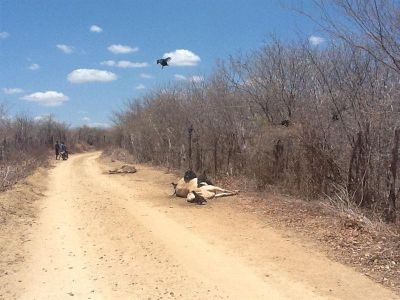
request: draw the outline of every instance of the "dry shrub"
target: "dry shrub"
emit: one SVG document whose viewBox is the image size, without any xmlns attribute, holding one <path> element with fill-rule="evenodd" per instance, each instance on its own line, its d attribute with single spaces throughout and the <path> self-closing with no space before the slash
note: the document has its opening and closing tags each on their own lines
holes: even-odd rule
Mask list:
<svg viewBox="0 0 400 300">
<path fill-rule="evenodd" d="M 0 104 L 0 190 L 3 190 L 12 185 L 20 179 L 30 174 L 39 166 L 46 165 L 49 154 L 54 159 L 54 145 L 56 141 L 65 142 L 70 153 L 90 150 L 96 147 L 104 146 L 108 141 L 106 129 L 90 128 L 87 127 L 72 129 L 64 123 L 58 122 L 50 115 L 37 120 L 25 115 L 18 115 L 13 118 L 9 118 L 6 108 Z"/>
<path fill-rule="evenodd" d="M 397 214 L 400 163 L 398 157 L 400 131 L 398 122 L 400 81 L 400 74 L 369 53 L 340 41 L 318 48 L 313 48 L 302 42 L 284 43 L 274 39 L 248 55 L 239 55 L 219 64 L 215 72 L 206 80 L 199 83 L 188 82 L 154 90 L 142 98 L 128 103 L 126 110 L 116 114 L 115 144 L 127 150 L 140 162 L 148 162 L 176 169 L 193 169 L 198 172 L 205 171 L 217 178 L 227 176 L 246 176 L 255 182 L 259 189 L 275 186 L 293 195 L 311 199 L 336 196 L 335 186 L 345 187 L 353 205 L 372 212 L 379 218 L 386 216 L 388 221 L 394 222 Z"/>
<path fill-rule="evenodd" d="M 30 175 L 35 170 L 39 167 L 43 167 L 47 165 L 49 152 L 48 152 L 47 148 L 43 148 L 39 149 L 32 149 L 28 152 L 19 151 L 13 154 L 8 161 L 4 161 L 0 162 L 0 190 L 2 191 L 14 185 L 17 181 Z"/>
<path fill-rule="evenodd" d="M 107 157 L 113 161 L 120 161 L 130 163 L 136 163 L 137 161 L 132 154 L 131 154 L 126 150 L 122 148 L 110 146 L 103 150 L 102 155 L 103 157 Z"/>
</svg>

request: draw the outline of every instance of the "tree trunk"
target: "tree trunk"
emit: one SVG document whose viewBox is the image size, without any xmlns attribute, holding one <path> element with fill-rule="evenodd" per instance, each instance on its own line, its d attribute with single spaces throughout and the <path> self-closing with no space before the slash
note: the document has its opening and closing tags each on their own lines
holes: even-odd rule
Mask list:
<svg viewBox="0 0 400 300">
<path fill-rule="evenodd" d="M 397 170 L 399 154 L 400 134 L 400 130 L 398 127 L 395 131 L 394 143 L 392 151 L 392 159 L 390 167 L 390 180 L 389 185 L 390 187 L 388 201 L 388 206 L 386 218 L 388 222 L 396 223 L 396 188 Z"/>
<path fill-rule="evenodd" d="M 192 139 L 193 125 L 189 125 L 191 126 L 188 129 L 188 158 L 189 170 L 192 170 Z"/>
<path fill-rule="evenodd" d="M 217 137 L 215 137 L 214 142 L 214 178 L 216 178 L 217 174 L 217 155 L 218 141 Z"/>
</svg>

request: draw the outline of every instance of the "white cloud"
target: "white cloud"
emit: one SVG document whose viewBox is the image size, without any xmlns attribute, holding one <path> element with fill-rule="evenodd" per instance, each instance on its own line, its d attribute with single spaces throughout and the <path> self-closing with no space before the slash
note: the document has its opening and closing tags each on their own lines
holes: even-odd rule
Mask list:
<svg viewBox="0 0 400 300">
<path fill-rule="evenodd" d="M 55 120 L 54 116 L 53 116 L 49 114 L 47 114 L 43 115 L 34 117 L 34 120 L 38 122 L 42 121 L 46 121 L 51 120 L 49 119 Z"/>
<path fill-rule="evenodd" d="M 37 116 L 33 118 L 35 119 L 33 120 L 37 121 L 41 121 L 43 118 L 43 116 Z"/>
<path fill-rule="evenodd" d="M 114 45 L 110 45 L 107 49 L 111 52 L 115 54 L 126 54 L 136 52 L 140 49 L 137 47 L 133 48 L 129 46 L 118 44 L 112 44 Z"/>
<path fill-rule="evenodd" d="M 39 92 L 33 93 L 29 95 L 26 95 L 23 97 L 21 99 L 36 103 L 43 106 L 48 106 L 52 107 L 61 105 L 65 102 L 69 100 L 69 99 L 70 98 L 62 93 L 54 91 L 48 91 L 44 92 Z"/>
<path fill-rule="evenodd" d="M 40 69 L 40 66 L 38 64 L 34 63 L 32 64 L 28 67 L 28 68 L 33 71 Z"/>
<path fill-rule="evenodd" d="M 108 123 L 95 122 L 87 124 L 88 127 L 97 128 L 95 127 L 100 128 L 109 128 L 110 126 L 110 124 Z"/>
<path fill-rule="evenodd" d="M 86 116 L 82 118 L 82 121 L 87 122 L 91 121 L 92 120 L 88 117 Z"/>
<path fill-rule="evenodd" d="M 4 32 L 0 32 L 0 39 L 5 39 L 9 37 L 11 35 L 7 32 L 3 31 Z"/>
<path fill-rule="evenodd" d="M 102 28 L 96 25 L 92 25 L 90 28 L 90 31 L 93 32 L 97 33 L 101 33 L 103 30 Z"/>
<path fill-rule="evenodd" d="M 108 82 L 113 81 L 117 79 L 117 75 L 111 72 L 106 71 L 102 70 L 92 69 L 77 69 L 68 74 L 67 79 L 72 83 L 98 82 Z"/>
<path fill-rule="evenodd" d="M 197 82 L 195 83 L 199 82 L 204 81 L 204 77 L 203 76 L 195 75 L 188 77 L 185 76 L 180 74 L 175 74 L 174 76 L 176 80 L 184 81 Z"/>
<path fill-rule="evenodd" d="M 169 65 L 176 66 L 196 66 L 201 60 L 199 56 L 188 50 L 184 49 L 178 49 L 172 52 L 166 53 L 165 53 L 162 58 L 171 57 L 171 59 L 169 63 Z"/>
<path fill-rule="evenodd" d="M 155 77 L 149 74 L 143 73 L 142 74 L 141 72 L 140 77 L 146 79 L 151 79 Z"/>
<path fill-rule="evenodd" d="M 204 81 L 204 77 L 203 76 L 195 75 L 188 78 L 188 80 L 192 82 L 200 82 Z"/>
<path fill-rule="evenodd" d="M 112 66 L 116 66 L 117 62 L 113 60 L 106 60 L 108 61 L 104 61 L 100 63 L 101 65 Z"/>
<path fill-rule="evenodd" d="M 312 35 L 309 37 L 309 41 L 312 45 L 316 46 L 319 45 L 324 42 L 325 42 L 325 39 L 324 38 Z"/>
<path fill-rule="evenodd" d="M 148 67 L 148 63 L 146 62 L 137 62 L 123 61 L 119 61 L 117 65 L 117 67 L 126 68 L 139 68 Z"/>
<path fill-rule="evenodd" d="M 3 88 L 3 91 L 4 93 L 9 95 L 14 94 L 23 93 L 24 91 L 20 88 Z"/>
<path fill-rule="evenodd" d="M 128 61 L 124 60 L 120 61 L 108 60 L 109 61 L 104 61 L 99 64 L 109 66 L 123 68 L 141 68 L 148 67 L 149 65 L 149 64 L 145 62 L 140 62 L 142 63 Z"/>
<path fill-rule="evenodd" d="M 137 91 L 138 90 L 142 90 L 146 89 L 145 85 L 141 84 L 140 84 L 136 86 Z"/>
<path fill-rule="evenodd" d="M 60 50 L 66 54 L 69 54 L 73 52 L 74 50 L 75 49 L 71 46 L 70 46 L 63 44 L 57 44 L 56 47 Z"/>
<path fill-rule="evenodd" d="M 174 76 L 176 80 L 187 80 L 187 78 L 183 75 L 179 74 L 175 74 Z"/>
</svg>

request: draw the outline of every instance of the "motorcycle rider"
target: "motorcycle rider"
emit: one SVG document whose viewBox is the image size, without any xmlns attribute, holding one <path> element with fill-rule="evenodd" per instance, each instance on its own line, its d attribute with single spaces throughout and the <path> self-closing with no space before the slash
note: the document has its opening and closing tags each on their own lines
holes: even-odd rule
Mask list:
<svg viewBox="0 0 400 300">
<path fill-rule="evenodd" d="M 64 142 L 62 141 L 60 145 L 61 154 L 66 156 L 64 157 L 67 158 L 68 158 L 68 153 L 67 148 Z"/>
<path fill-rule="evenodd" d="M 60 145 L 58 141 L 56 141 L 56 143 L 54 147 L 55 151 L 56 160 L 58 160 L 59 156 L 60 149 Z"/>
</svg>

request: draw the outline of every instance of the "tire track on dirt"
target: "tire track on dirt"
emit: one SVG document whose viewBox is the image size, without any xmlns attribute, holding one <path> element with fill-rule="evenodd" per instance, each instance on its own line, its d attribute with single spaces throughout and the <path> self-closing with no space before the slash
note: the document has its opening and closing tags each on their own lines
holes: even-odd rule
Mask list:
<svg viewBox="0 0 400 300">
<path fill-rule="evenodd" d="M 102 167 L 97 160 L 99 152 L 72 156 L 69 161 L 61 162 L 51 171 L 46 196 L 42 203 L 42 212 L 30 245 L 31 258 L 25 263 L 24 273 L 19 274 L 21 281 L 21 299 L 125 299 L 297 299 L 345 299 L 379 299 L 396 299 L 396 295 L 344 268 L 321 257 L 313 258 L 308 253 L 299 253 L 297 248 L 281 240 L 278 235 L 271 234 L 243 215 L 243 221 L 249 224 L 239 224 L 234 228 L 239 234 L 229 231 L 225 226 L 231 222 L 218 206 L 201 207 L 196 211 L 184 204 L 173 204 L 175 214 L 169 212 L 171 200 L 166 196 L 168 187 L 161 184 L 159 179 L 150 180 L 156 175 L 162 177 L 162 173 L 143 169 L 134 175 L 135 181 L 122 177 L 111 177 L 102 173 Z M 312 263 L 318 262 L 328 277 L 329 272 L 344 272 L 328 278 L 299 279 L 298 272 L 306 277 L 311 275 L 305 270 L 279 268 L 283 266 L 261 253 L 279 251 L 295 263 L 294 254 Z M 324 286 L 339 278 L 352 278 L 356 287 L 365 287 L 369 295 L 358 295 L 351 290 L 351 284 L 340 287 L 338 291 L 324 292 L 318 285 Z M 202 229 L 192 227 L 197 222 L 192 218 L 199 218 L 197 223 L 205 225 Z M 264 276 L 266 270 L 273 276 Z M 219 223 L 221 228 L 213 230 Z M 272 240 L 275 245 L 268 245 Z"/>
</svg>

